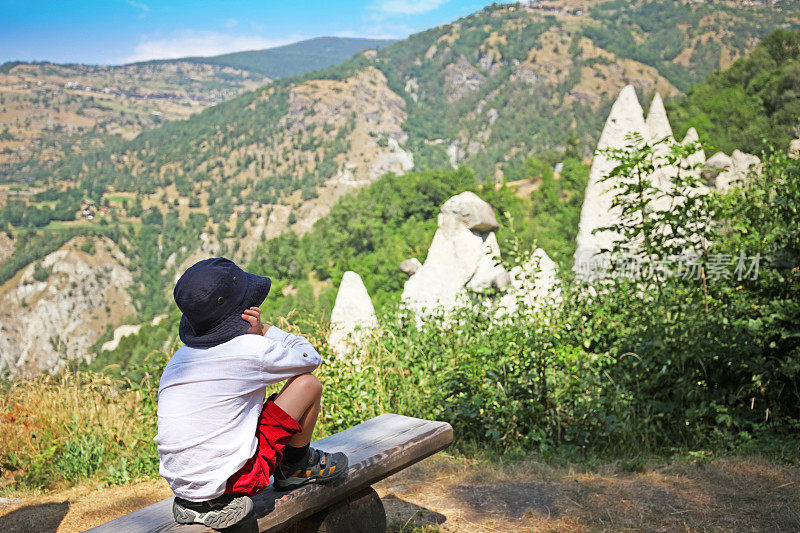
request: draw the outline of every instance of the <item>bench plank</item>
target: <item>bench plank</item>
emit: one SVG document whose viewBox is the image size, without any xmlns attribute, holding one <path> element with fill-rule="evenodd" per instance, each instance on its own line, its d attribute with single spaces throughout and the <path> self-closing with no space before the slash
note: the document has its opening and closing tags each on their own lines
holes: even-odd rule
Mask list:
<svg viewBox="0 0 800 533">
<path fill-rule="evenodd" d="M 276 492 L 269 488 L 253 498 L 260 532 L 277 531 L 379 481 L 449 446 L 453 438 L 452 429 L 449 424 L 392 414 L 383 414 L 339 433 L 314 442 L 313 446 L 330 452 L 341 451 L 349 456 L 348 476 L 327 485 L 308 485 L 287 493 Z M 152 533 L 173 532 L 188 533 L 211 531 L 202 525 L 177 525 L 172 516 L 172 497 L 161 501 L 90 530 L 94 533 Z"/>
</svg>

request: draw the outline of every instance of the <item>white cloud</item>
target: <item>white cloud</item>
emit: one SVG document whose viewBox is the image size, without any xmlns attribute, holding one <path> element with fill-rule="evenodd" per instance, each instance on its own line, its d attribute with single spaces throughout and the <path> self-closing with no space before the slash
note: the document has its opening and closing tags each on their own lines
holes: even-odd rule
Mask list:
<svg viewBox="0 0 800 533">
<path fill-rule="evenodd" d="M 298 36 L 285 39 L 269 39 L 258 36 L 238 35 L 228 34 L 211 31 L 185 30 L 164 38 L 144 34 L 136 46 L 132 55 L 121 59 L 121 63 L 126 63 L 159 59 L 173 59 L 192 56 L 210 56 L 240 51 L 264 49 L 291 43 L 305 38 Z"/>
<path fill-rule="evenodd" d="M 224 27 L 229 29 L 234 27 L 238 25 L 239 21 L 238 20 L 233 18 L 228 18 L 230 19 L 227 19 L 224 25 Z"/>
<path fill-rule="evenodd" d="M 435 10 L 449 0 L 379 0 L 374 6 L 375 10 L 385 15 L 413 15 L 420 14 Z"/>
<path fill-rule="evenodd" d="M 127 0 L 127 3 L 131 6 L 137 9 L 142 10 L 138 18 L 143 18 L 151 11 L 150 6 L 142 2 L 138 2 L 133 0 Z"/>
</svg>

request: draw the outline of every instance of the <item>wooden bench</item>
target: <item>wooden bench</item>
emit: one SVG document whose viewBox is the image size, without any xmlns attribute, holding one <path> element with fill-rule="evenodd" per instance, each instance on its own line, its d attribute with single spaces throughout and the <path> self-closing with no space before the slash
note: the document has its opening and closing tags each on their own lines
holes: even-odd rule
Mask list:
<svg viewBox="0 0 800 533">
<path fill-rule="evenodd" d="M 283 531 L 295 533 L 304 532 L 360 532 L 371 533 L 386 530 L 386 516 L 381 501 L 371 485 L 449 446 L 453 438 L 452 427 L 446 423 L 425 420 L 392 414 L 384 414 L 336 434 L 314 442 L 313 446 L 330 452 L 343 451 L 349 456 L 348 476 L 326 485 L 308 485 L 287 493 L 274 492 L 270 487 L 253 498 L 255 507 L 254 516 L 235 528 L 228 528 L 242 533 Z M 211 530 L 201 525 L 180 525 L 174 522 L 172 514 L 172 497 L 159 502 L 89 530 L 94 533 L 147 533 L 164 532 L 191 533 Z"/>
</svg>

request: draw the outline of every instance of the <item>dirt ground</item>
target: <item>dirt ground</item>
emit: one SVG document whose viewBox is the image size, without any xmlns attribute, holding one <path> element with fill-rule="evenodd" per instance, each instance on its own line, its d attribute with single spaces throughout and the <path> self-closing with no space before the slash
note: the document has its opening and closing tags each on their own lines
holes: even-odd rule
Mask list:
<svg viewBox="0 0 800 533">
<path fill-rule="evenodd" d="M 619 465 L 611 464 L 594 468 L 560 467 L 534 462 L 499 465 L 440 454 L 375 485 L 385 505 L 391 532 L 600 531 L 800 531 L 800 467 L 780 465 L 758 457 L 724 458 L 705 463 L 654 464 L 636 473 L 625 472 Z M 170 492 L 164 480 L 145 480 L 125 487 L 79 487 L 51 494 L 16 494 L 0 499 L 0 531 L 5 533 L 39 531 L 75 532 L 84 530 L 169 496 Z"/>
</svg>

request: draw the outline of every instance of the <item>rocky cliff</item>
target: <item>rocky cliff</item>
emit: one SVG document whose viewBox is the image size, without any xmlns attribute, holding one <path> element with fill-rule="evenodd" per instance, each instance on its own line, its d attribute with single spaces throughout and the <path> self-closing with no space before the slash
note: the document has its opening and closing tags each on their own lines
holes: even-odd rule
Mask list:
<svg viewBox="0 0 800 533">
<path fill-rule="evenodd" d="M 28 376 L 44 370 L 54 371 L 70 360 L 84 360 L 92 354 L 89 348 L 101 335 L 107 324 L 119 323 L 135 315 L 135 311 L 127 291 L 132 282 L 132 277 L 126 266 L 127 260 L 111 240 L 104 238 L 91 239 L 92 246 L 87 246 L 88 238 L 75 238 L 41 260 L 25 268 L 0 288 L 0 373 Z"/>
</svg>

